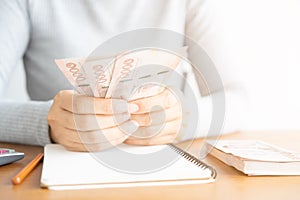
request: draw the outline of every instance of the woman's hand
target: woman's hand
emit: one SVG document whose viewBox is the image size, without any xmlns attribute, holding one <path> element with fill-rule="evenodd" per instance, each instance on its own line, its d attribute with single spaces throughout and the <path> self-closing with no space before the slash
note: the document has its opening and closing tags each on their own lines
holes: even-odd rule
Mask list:
<svg viewBox="0 0 300 200">
<path fill-rule="evenodd" d="M 175 141 L 179 134 L 182 120 L 182 109 L 176 97 L 167 88 L 163 92 L 157 95 L 128 102 L 118 99 L 109 99 L 88 97 L 74 93 L 72 90 L 61 91 L 55 96 L 53 104 L 48 115 L 48 123 L 50 127 L 50 136 L 54 142 L 59 143 L 69 150 L 76 151 L 100 151 L 125 142 L 125 143 L 135 145 L 153 145 L 171 143 Z"/>
<path fill-rule="evenodd" d="M 136 100 L 129 102 L 139 106 L 139 110 L 131 115 L 131 119 L 138 122 L 139 126 L 138 130 L 133 133 L 130 137 L 125 140 L 125 143 L 135 145 L 156 145 L 160 144 L 173 143 L 179 136 L 181 126 L 182 122 L 182 109 L 177 98 L 169 89 L 165 89 L 163 92 L 157 95 L 149 97 Z"/>
<path fill-rule="evenodd" d="M 55 96 L 53 104 L 49 112 L 47 120 L 50 127 L 50 136 L 54 142 L 59 143 L 69 150 L 76 151 L 100 151 L 122 143 L 128 138 L 128 135 L 136 131 L 138 126 L 134 121 L 130 121 L 130 116 L 128 113 L 138 112 L 139 108 L 135 103 L 127 103 L 126 101 L 118 99 L 109 99 L 88 97 L 74 93 L 72 90 L 66 90 L 60 92 Z"/>
</svg>

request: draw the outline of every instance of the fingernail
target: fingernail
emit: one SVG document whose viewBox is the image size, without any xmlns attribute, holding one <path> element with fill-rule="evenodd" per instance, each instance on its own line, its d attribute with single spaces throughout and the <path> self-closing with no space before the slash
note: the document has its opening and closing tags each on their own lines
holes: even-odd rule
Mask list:
<svg viewBox="0 0 300 200">
<path fill-rule="evenodd" d="M 132 121 L 134 128 L 135 126 L 134 130 L 135 129 L 134 131 L 136 131 L 139 127 L 140 126 L 138 122 L 134 120 L 131 120 L 131 123 Z"/>
<path fill-rule="evenodd" d="M 130 104 L 128 105 L 129 113 L 134 113 L 138 111 L 139 110 L 139 106 L 136 104 Z"/>
<path fill-rule="evenodd" d="M 139 125 L 136 121 L 132 120 L 127 122 L 126 122 L 119 126 L 120 130 L 127 135 L 130 136 L 136 131 L 138 130 L 139 126 Z"/>
</svg>

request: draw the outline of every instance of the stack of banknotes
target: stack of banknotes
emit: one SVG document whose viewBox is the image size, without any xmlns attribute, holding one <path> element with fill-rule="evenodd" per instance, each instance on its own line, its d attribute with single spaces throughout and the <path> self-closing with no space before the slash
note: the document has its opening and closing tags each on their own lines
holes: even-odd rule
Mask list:
<svg viewBox="0 0 300 200">
<path fill-rule="evenodd" d="M 186 47 L 184 47 L 177 53 L 173 53 L 163 50 L 150 48 L 140 50 L 123 52 L 110 57 L 71 58 L 59 59 L 55 60 L 56 64 L 68 80 L 79 94 L 103 98 L 121 98 L 131 100 L 145 97 L 157 94 L 163 90 L 167 80 L 180 64 L 186 52 Z"/>
</svg>

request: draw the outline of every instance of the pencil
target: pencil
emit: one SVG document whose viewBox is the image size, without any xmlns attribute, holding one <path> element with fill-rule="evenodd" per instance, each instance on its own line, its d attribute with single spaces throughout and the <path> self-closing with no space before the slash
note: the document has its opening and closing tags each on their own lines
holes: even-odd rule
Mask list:
<svg viewBox="0 0 300 200">
<path fill-rule="evenodd" d="M 20 171 L 16 176 L 12 178 L 12 182 L 14 185 L 18 185 L 18 184 L 22 183 L 22 182 L 27 176 L 38 164 L 43 157 L 44 154 L 43 153 L 39 153 L 35 158 Z"/>
</svg>

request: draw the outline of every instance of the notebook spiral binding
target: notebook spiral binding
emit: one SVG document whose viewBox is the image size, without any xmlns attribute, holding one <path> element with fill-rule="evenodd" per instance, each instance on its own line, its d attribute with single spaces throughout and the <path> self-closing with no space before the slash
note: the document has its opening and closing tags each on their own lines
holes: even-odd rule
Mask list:
<svg viewBox="0 0 300 200">
<path fill-rule="evenodd" d="M 214 180 L 216 178 L 217 174 L 216 170 L 212 167 L 201 161 L 197 158 L 187 152 L 186 152 L 180 148 L 173 144 L 168 144 L 171 148 L 172 149 L 180 155 L 189 161 L 193 163 L 203 169 L 209 169 L 211 172 L 211 176 Z"/>
</svg>

